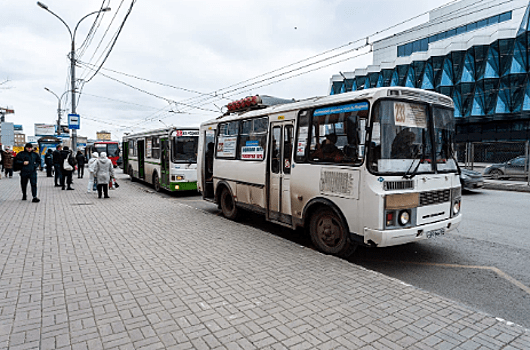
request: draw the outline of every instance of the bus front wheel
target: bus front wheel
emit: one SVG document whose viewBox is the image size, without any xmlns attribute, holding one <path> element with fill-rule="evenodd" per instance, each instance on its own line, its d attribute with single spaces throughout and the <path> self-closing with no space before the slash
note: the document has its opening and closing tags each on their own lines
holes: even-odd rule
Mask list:
<svg viewBox="0 0 530 350">
<path fill-rule="evenodd" d="M 310 235 L 313 243 L 321 252 L 345 258 L 353 254 L 356 248 L 355 244 L 351 243 L 348 237 L 348 233 L 343 221 L 334 211 L 329 208 L 319 208 L 312 214 L 310 221 Z"/>
<path fill-rule="evenodd" d="M 237 218 L 238 214 L 238 210 L 236 206 L 235 201 L 230 192 L 226 187 L 222 191 L 220 199 L 220 204 L 222 212 L 225 217 L 229 219 L 234 220 Z"/>
</svg>

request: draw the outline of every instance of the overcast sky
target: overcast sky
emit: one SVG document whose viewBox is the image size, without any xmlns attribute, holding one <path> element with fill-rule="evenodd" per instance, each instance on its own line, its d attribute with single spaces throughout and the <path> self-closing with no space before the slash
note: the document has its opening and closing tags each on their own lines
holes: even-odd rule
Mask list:
<svg viewBox="0 0 530 350">
<path fill-rule="evenodd" d="M 83 44 L 97 16 L 93 14 L 82 21 L 75 36 L 76 56 L 80 62 L 75 76 L 83 82 L 77 112 L 82 119 L 78 135 L 94 138 L 97 130 L 109 130 L 116 141 L 126 132 L 135 132 L 163 127 L 164 125 L 193 126 L 219 115 L 219 109 L 232 100 L 251 95 L 260 94 L 288 98 L 302 98 L 328 94 L 331 75 L 366 67 L 372 61 L 363 45 L 366 37 L 377 40 L 427 20 L 426 16 L 376 36 L 370 35 L 450 2 L 446 0 L 297 0 L 197 0 L 191 1 L 137 0 L 100 72 L 89 81 L 95 72 L 86 67 L 98 67 L 109 50 L 111 42 L 131 6 L 132 0 L 42 0 L 46 5 L 73 29 L 82 17 L 103 7 L 110 7 L 111 11 L 105 12 L 90 41 Z M 44 89 L 48 88 L 60 96 L 69 89 L 70 65 L 68 56 L 72 42 L 66 26 L 32 0 L 0 0 L 0 107 L 14 108 L 15 114 L 6 115 L 6 121 L 22 124 L 26 135 L 34 135 L 34 123 L 56 124 L 58 99 Z M 62 100 L 64 125 L 71 106 L 70 98 Z"/>
</svg>

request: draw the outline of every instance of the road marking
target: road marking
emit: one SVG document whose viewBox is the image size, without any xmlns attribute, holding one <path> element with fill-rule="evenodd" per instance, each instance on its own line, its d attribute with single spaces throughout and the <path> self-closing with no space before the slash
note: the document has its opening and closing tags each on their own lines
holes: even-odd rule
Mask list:
<svg viewBox="0 0 530 350">
<path fill-rule="evenodd" d="M 413 262 L 399 261 L 399 263 L 422 265 L 442 267 L 457 268 L 478 269 L 483 270 L 487 270 L 491 271 L 495 273 L 507 281 L 516 286 L 525 292 L 530 295 L 530 288 L 507 274 L 501 270 L 495 267 L 487 266 L 463 265 L 456 264 L 438 263 L 417 262 Z M 394 263 L 397 261 L 368 260 L 364 260 L 366 261 L 379 262 L 390 263 Z"/>
</svg>

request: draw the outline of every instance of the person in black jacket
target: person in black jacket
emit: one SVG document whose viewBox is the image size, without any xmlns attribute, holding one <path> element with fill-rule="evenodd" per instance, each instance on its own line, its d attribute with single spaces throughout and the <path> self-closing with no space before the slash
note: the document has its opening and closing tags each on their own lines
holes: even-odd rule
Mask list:
<svg viewBox="0 0 530 350">
<path fill-rule="evenodd" d="M 78 178 L 83 178 L 84 174 L 85 157 L 81 151 L 79 150 L 78 150 L 75 158 L 77 162 L 78 172 Z"/>
<path fill-rule="evenodd" d="M 59 187 L 62 182 L 62 174 L 61 170 L 64 158 L 63 160 L 61 153 L 62 149 L 62 145 L 58 145 L 53 153 L 53 164 L 55 173 L 54 182 L 55 183 L 55 187 Z"/>
<path fill-rule="evenodd" d="M 46 154 L 45 155 L 45 160 L 47 175 L 47 177 L 52 177 L 53 175 L 53 171 L 52 173 L 53 167 L 53 153 L 52 149 L 48 149 Z"/>
<path fill-rule="evenodd" d="M 21 183 L 22 192 L 23 196 L 22 200 L 26 200 L 27 198 L 26 194 L 28 179 L 31 185 L 31 189 L 33 200 L 31 201 L 36 203 L 40 201 L 37 197 L 37 169 L 39 168 L 41 160 L 39 155 L 35 152 L 33 152 L 33 147 L 31 143 L 26 143 L 24 151 L 18 153 L 15 159 L 16 167 L 20 169 Z"/>
<path fill-rule="evenodd" d="M 65 160 L 67 159 L 71 167 L 71 170 L 65 169 L 64 167 L 64 160 L 61 165 L 61 170 L 62 174 L 61 183 L 62 190 L 65 190 L 65 181 L 67 185 L 67 190 L 75 190 L 71 187 L 72 181 L 72 175 L 75 168 L 76 162 L 75 158 L 72 154 L 72 150 L 69 150 L 68 146 L 64 146 L 63 150 L 61 152 L 62 159 Z"/>
</svg>

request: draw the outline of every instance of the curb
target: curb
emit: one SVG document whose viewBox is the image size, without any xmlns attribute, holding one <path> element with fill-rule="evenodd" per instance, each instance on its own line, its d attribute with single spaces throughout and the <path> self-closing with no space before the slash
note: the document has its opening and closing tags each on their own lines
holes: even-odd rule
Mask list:
<svg viewBox="0 0 530 350">
<path fill-rule="evenodd" d="M 483 189 L 493 190 L 508 191 L 521 192 L 525 192 L 530 193 L 530 186 L 526 185 L 518 184 L 509 185 L 511 184 L 497 184 L 489 183 L 485 182 Z"/>
</svg>

